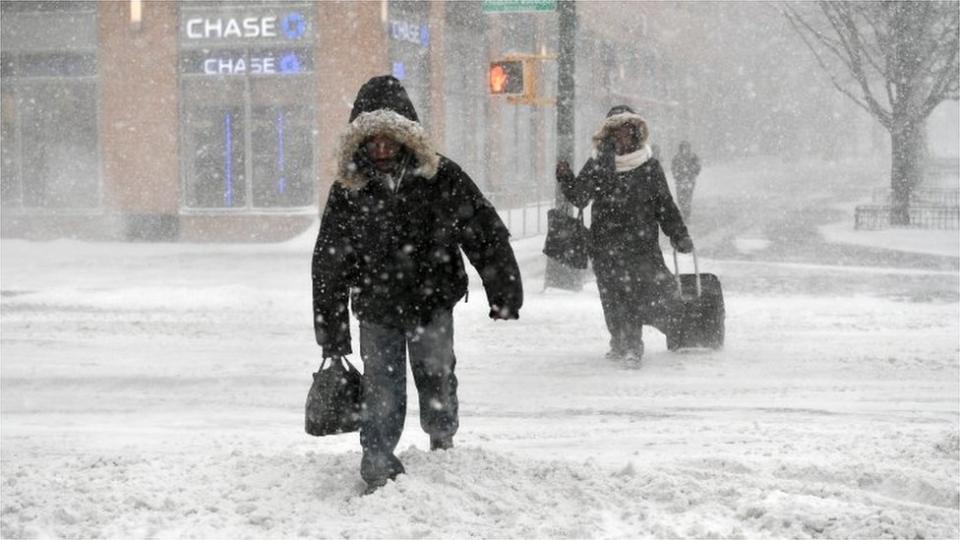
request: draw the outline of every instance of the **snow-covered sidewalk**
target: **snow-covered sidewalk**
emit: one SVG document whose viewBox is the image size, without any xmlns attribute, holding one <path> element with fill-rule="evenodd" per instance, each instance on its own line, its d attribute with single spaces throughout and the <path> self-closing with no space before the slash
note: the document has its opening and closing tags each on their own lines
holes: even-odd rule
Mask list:
<svg viewBox="0 0 960 540">
<path fill-rule="evenodd" d="M 430 538 L 809 537 L 900 537 L 955 538 L 960 532 L 960 398 L 958 274 L 944 271 L 708 260 L 701 265 L 723 279 L 727 306 L 727 346 L 721 351 L 667 352 L 662 334 L 649 329 L 644 365 L 638 370 L 604 360 L 606 340 L 595 284 L 577 293 L 542 288 L 541 237 L 515 242 L 529 294 L 519 322 L 490 322 L 476 275 L 469 301 L 456 312 L 462 426 L 453 451 L 429 453 L 412 399 L 400 453 L 409 473 L 369 497 L 361 497 L 357 434 L 316 439 L 303 434 L 302 410 L 311 372 L 320 360 L 310 327 L 309 234 L 282 245 L 115 244 L 2 241 L 2 480 L 1 537 L 220 538 L 353 537 Z"/>
</svg>

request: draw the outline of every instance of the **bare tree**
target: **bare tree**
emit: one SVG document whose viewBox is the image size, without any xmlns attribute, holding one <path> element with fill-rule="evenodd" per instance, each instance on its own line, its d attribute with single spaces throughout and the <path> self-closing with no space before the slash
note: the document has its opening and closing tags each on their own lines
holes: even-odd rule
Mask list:
<svg viewBox="0 0 960 540">
<path fill-rule="evenodd" d="M 957 100 L 960 40 L 960 2 L 902 1 L 850 2 L 844 1 L 820 1 L 815 4 L 784 3 L 784 13 L 831 79 L 835 87 L 878 120 L 890 132 L 892 144 L 891 175 L 892 200 L 891 223 L 897 225 L 909 224 L 909 203 L 911 192 L 922 180 L 925 157 L 925 127 L 928 116 L 945 99 Z"/>
</svg>

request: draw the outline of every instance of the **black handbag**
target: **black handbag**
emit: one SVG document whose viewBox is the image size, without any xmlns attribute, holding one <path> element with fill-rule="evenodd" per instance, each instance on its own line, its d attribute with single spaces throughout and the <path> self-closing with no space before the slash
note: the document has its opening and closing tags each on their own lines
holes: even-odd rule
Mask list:
<svg viewBox="0 0 960 540">
<path fill-rule="evenodd" d="M 308 393 L 305 410 L 305 430 L 309 435 L 320 436 L 358 431 L 360 427 L 362 399 L 362 376 L 358 370 L 343 357 L 323 359 L 318 371 L 313 374 L 313 382 Z"/>
<path fill-rule="evenodd" d="M 589 231 L 584 224 L 582 209 L 578 209 L 577 217 L 570 216 L 566 210 L 562 207 L 549 210 L 547 214 L 548 220 L 548 228 L 543 253 L 549 257 L 567 266 L 578 269 L 586 269 L 588 261 L 588 237 Z"/>
</svg>

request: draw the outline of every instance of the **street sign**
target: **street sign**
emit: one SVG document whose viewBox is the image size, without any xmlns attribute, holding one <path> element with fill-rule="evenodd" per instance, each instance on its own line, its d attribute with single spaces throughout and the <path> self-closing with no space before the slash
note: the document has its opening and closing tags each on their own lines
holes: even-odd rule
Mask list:
<svg viewBox="0 0 960 540">
<path fill-rule="evenodd" d="M 556 11 L 557 4 L 557 0 L 484 0 L 482 8 L 484 13 L 526 12 L 545 12 Z"/>
</svg>

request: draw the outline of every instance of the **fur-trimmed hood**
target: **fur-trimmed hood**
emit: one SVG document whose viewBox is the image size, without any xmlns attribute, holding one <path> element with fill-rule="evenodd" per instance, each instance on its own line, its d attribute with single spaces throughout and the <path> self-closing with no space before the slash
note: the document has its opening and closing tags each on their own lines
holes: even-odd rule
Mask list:
<svg viewBox="0 0 960 540">
<path fill-rule="evenodd" d="M 612 109 L 593 136 L 592 140 L 593 150 L 598 150 L 601 142 L 609 135 L 611 131 L 621 126 L 631 124 L 636 126 L 640 139 L 639 144 L 641 147 L 646 145 L 649 139 L 649 130 L 645 121 L 628 107 L 624 106 L 619 106 Z"/>
<path fill-rule="evenodd" d="M 416 168 L 412 171 L 414 175 L 429 179 L 436 175 L 439 165 L 439 158 L 418 118 L 412 103 L 399 81 L 391 76 L 380 76 L 371 79 L 361 87 L 355 100 L 347 130 L 341 134 L 337 152 L 337 182 L 352 190 L 359 190 L 369 181 L 369 177 L 361 171 L 355 160 L 358 149 L 363 141 L 377 134 L 385 135 L 402 144 L 414 157 Z"/>
<path fill-rule="evenodd" d="M 439 166 L 439 155 L 434 151 L 422 126 L 418 123 L 410 120 L 391 110 L 381 109 L 371 112 L 361 113 L 341 136 L 338 148 L 338 168 L 336 181 L 353 190 L 361 189 L 369 180 L 354 160 L 356 152 L 363 141 L 377 134 L 383 134 L 399 142 L 409 151 L 413 153 L 417 166 L 413 171 L 414 175 L 429 179 L 435 176 Z"/>
</svg>

